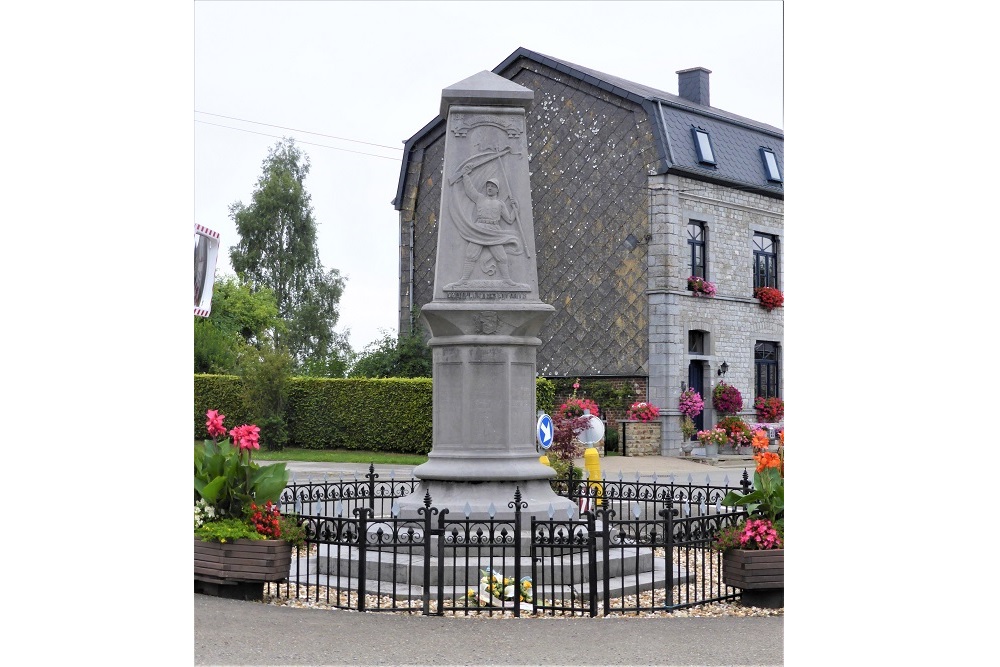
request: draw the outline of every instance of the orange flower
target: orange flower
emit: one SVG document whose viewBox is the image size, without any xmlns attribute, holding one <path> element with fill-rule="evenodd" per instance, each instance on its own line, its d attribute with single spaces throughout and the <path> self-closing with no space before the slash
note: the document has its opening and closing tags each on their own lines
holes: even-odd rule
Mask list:
<svg viewBox="0 0 1000 667">
<path fill-rule="evenodd" d="M 781 445 L 784 446 L 784 430 L 783 428 L 779 434 L 779 436 Z"/>
<path fill-rule="evenodd" d="M 751 445 L 756 450 L 766 450 L 769 445 L 769 440 L 766 433 L 763 429 L 759 429 L 754 432 Z"/>
<path fill-rule="evenodd" d="M 763 452 L 754 456 L 754 458 L 758 464 L 756 470 L 757 472 L 761 472 L 767 468 L 781 468 L 781 458 L 777 454 L 769 452 Z"/>
</svg>

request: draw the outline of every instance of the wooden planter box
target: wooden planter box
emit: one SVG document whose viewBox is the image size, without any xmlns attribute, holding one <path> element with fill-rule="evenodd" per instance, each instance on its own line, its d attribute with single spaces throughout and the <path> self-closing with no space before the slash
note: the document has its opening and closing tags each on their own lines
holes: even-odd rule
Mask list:
<svg viewBox="0 0 1000 667">
<path fill-rule="evenodd" d="M 241 539 L 225 543 L 199 541 L 196 537 L 194 543 L 194 576 L 196 580 L 220 583 L 259 582 L 277 582 L 287 579 L 290 569 L 292 545 L 283 540 L 253 540 Z"/>
<path fill-rule="evenodd" d="M 735 549 L 727 552 L 723 555 L 723 580 L 725 584 L 733 587 L 752 590 L 763 589 L 783 589 L 783 573 L 784 549 L 760 550 L 745 550 Z"/>
</svg>

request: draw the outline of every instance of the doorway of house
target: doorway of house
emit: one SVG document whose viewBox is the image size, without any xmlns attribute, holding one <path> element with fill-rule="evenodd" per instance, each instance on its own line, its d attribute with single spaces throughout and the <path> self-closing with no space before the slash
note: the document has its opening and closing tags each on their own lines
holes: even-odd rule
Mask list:
<svg viewBox="0 0 1000 667">
<path fill-rule="evenodd" d="M 696 391 L 701 395 L 703 399 L 706 399 L 704 391 L 704 361 L 700 360 L 691 360 L 689 363 L 688 380 L 688 386 Z M 704 430 L 704 410 L 692 419 L 697 431 Z M 695 439 L 694 435 L 691 439 Z"/>
</svg>

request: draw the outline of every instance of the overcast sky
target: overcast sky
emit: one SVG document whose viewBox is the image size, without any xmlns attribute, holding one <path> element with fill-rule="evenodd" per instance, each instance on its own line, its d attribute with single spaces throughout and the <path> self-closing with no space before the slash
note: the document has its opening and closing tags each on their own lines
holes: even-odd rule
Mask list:
<svg viewBox="0 0 1000 667">
<path fill-rule="evenodd" d="M 441 89 L 484 70 L 492 70 L 519 46 L 676 94 L 678 70 L 698 66 L 710 68 L 712 106 L 783 128 L 783 31 L 781 2 L 753 2 L 199 2 L 194 4 L 195 54 L 195 222 L 222 233 L 218 274 L 231 272 L 227 250 L 239 240 L 227 207 L 238 200 L 247 205 L 269 147 L 283 136 L 293 136 L 310 158 L 312 170 L 304 185 L 312 196 L 321 262 L 348 277 L 337 329 L 350 332 L 351 345 L 359 351 L 383 330 L 396 332 L 398 320 L 398 215 L 391 204 L 397 188 L 402 144 L 438 114 Z"/>
</svg>

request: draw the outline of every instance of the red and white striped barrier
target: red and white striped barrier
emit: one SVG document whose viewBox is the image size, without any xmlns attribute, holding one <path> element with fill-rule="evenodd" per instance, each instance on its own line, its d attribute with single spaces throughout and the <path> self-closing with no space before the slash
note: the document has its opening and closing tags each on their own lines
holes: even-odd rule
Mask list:
<svg viewBox="0 0 1000 667">
<path fill-rule="evenodd" d="M 211 310 L 211 303 L 214 284 L 215 271 L 220 241 L 220 233 L 195 223 L 194 228 L 194 316 L 209 317 Z"/>
</svg>

